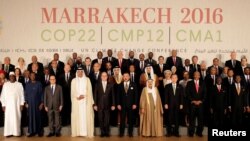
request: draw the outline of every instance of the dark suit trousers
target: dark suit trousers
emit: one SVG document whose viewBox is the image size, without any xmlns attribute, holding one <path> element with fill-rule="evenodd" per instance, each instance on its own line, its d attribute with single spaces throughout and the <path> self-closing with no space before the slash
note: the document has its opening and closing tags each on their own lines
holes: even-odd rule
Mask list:
<svg viewBox="0 0 250 141">
<path fill-rule="evenodd" d="M 225 115 L 224 114 L 224 109 L 222 108 L 216 108 L 218 109 L 214 109 L 213 114 L 214 118 L 213 116 L 214 120 L 212 121 L 214 122 L 214 126 L 217 128 L 222 129 L 224 126 Z"/>
<path fill-rule="evenodd" d="M 243 117 L 243 108 L 239 107 L 236 107 L 232 108 L 232 124 L 233 128 L 237 128 L 235 129 L 240 128 L 242 127 Z"/>
<path fill-rule="evenodd" d="M 110 127 L 109 126 L 110 111 L 111 110 L 102 109 L 104 110 L 98 110 L 98 114 L 99 124 L 101 130 L 101 134 L 109 134 Z"/>
<path fill-rule="evenodd" d="M 203 121 L 203 105 L 196 106 L 192 105 L 191 104 L 190 115 L 190 122 L 189 127 L 188 131 L 189 129 L 189 134 L 194 134 L 195 124 L 195 120 L 197 116 L 198 124 L 196 131 L 197 134 L 202 134 L 204 125 L 202 124 L 204 124 Z"/>
<path fill-rule="evenodd" d="M 174 107 L 170 107 L 168 116 L 169 120 L 169 123 L 167 127 L 167 133 L 170 133 L 179 134 L 179 114 L 180 110 L 179 112 L 179 106 L 177 105 L 172 106 Z M 174 126 L 174 128 L 172 127 Z M 173 128 L 173 131 L 172 129 Z"/>
<path fill-rule="evenodd" d="M 60 119 L 60 112 L 57 110 L 52 110 L 52 109 L 48 111 L 49 126 L 50 132 L 51 133 L 56 133 L 54 132 L 59 133 L 60 133 L 61 126 Z"/>
<path fill-rule="evenodd" d="M 129 135 L 132 135 L 133 131 L 133 122 L 134 124 L 133 118 L 133 114 L 134 114 L 132 109 L 130 108 L 126 108 L 124 107 L 121 111 L 121 119 L 120 130 L 120 134 L 124 134 L 126 121 L 126 117 L 127 117 L 128 127 L 128 131 Z"/>
</svg>

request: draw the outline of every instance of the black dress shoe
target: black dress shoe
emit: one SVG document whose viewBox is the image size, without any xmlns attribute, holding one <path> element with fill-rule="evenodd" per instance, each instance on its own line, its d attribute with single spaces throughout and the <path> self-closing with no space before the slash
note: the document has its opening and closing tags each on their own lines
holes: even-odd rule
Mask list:
<svg viewBox="0 0 250 141">
<path fill-rule="evenodd" d="M 125 135 L 123 134 L 119 134 L 119 137 L 123 137 Z"/>
<path fill-rule="evenodd" d="M 55 136 L 54 135 L 54 133 L 50 133 L 46 136 L 49 137 Z"/>
<path fill-rule="evenodd" d="M 110 134 L 107 134 L 104 136 L 109 137 L 110 137 Z"/>
<path fill-rule="evenodd" d="M 196 135 L 199 137 L 203 137 L 202 133 L 197 133 Z"/>
<path fill-rule="evenodd" d="M 193 134 L 188 134 L 189 137 L 193 137 L 195 135 Z"/>
<path fill-rule="evenodd" d="M 169 137 L 171 137 L 173 135 L 169 133 L 168 132 L 166 136 Z"/>
<path fill-rule="evenodd" d="M 173 135 L 176 137 L 180 137 L 180 135 L 178 134 Z"/>
<path fill-rule="evenodd" d="M 36 135 L 33 133 L 30 134 L 26 136 L 28 137 L 32 137 Z"/>
<path fill-rule="evenodd" d="M 62 135 L 60 133 L 56 133 L 56 137 L 60 137 Z"/>
<path fill-rule="evenodd" d="M 38 135 L 39 137 L 43 137 L 44 134 L 43 133 L 39 133 Z"/>
<path fill-rule="evenodd" d="M 101 134 L 100 137 L 105 137 L 105 135 L 103 134 Z"/>
<path fill-rule="evenodd" d="M 133 137 L 133 134 L 129 134 L 129 137 Z"/>
</svg>

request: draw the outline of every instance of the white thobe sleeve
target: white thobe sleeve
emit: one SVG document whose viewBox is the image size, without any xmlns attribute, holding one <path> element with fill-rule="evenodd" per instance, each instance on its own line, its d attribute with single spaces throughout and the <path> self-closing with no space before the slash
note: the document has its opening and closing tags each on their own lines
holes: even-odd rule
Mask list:
<svg viewBox="0 0 250 141">
<path fill-rule="evenodd" d="M 22 84 L 20 82 L 19 88 L 20 86 L 20 91 L 19 89 L 20 95 L 19 97 L 20 105 L 24 105 L 25 102 L 24 97 L 24 90 Z"/>
<path fill-rule="evenodd" d="M 2 104 L 2 107 L 5 107 L 6 103 L 6 96 L 5 98 L 6 92 L 6 86 L 4 84 L 2 90 L 0 100 Z"/>
</svg>

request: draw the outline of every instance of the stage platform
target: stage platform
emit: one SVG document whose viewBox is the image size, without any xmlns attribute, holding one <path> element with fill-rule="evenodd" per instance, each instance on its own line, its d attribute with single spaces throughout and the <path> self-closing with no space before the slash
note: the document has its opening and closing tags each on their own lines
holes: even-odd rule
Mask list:
<svg viewBox="0 0 250 141">
<path fill-rule="evenodd" d="M 71 134 L 71 130 L 70 126 L 65 126 L 67 127 L 62 127 L 61 132 L 62 136 L 70 136 Z M 111 136 L 118 136 L 119 134 L 119 128 L 117 127 L 112 127 L 111 126 L 110 131 Z M 180 127 L 180 135 L 183 136 L 187 136 L 187 127 Z M 100 128 L 95 128 L 95 136 L 99 136 L 100 134 Z M 44 133 L 46 136 L 49 132 L 49 129 L 50 128 L 46 127 L 44 129 Z M 134 128 L 134 136 L 138 136 L 138 128 Z M 0 136 L 4 135 L 3 134 L 3 127 L 1 127 L 0 130 Z M 204 128 L 203 135 L 207 135 L 207 128 Z M 24 134 L 28 133 L 27 132 L 27 128 L 22 129 L 24 130 Z M 164 135 L 166 132 L 165 127 L 164 129 Z M 127 132 L 127 128 L 125 131 Z"/>
</svg>

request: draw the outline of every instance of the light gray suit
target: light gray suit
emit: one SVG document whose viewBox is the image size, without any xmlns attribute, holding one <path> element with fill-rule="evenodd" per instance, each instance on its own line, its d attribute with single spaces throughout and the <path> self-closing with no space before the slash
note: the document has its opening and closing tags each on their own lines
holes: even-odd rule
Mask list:
<svg viewBox="0 0 250 141">
<path fill-rule="evenodd" d="M 44 96 L 44 103 L 45 107 L 48 107 L 48 113 L 49 123 L 50 133 L 55 133 L 59 133 L 61 128 L 60 115 L 59 107 L 62 106 L 63 106 L 63 93 L 62 88 L 61 86 L 56 84 L 53 92 L 52 91 L 51 85 L 47 85 L 49 86 L 45 87 Z M 55 127 L 55 132 L 54 131 L 54 125 Z"/>
</svg>

